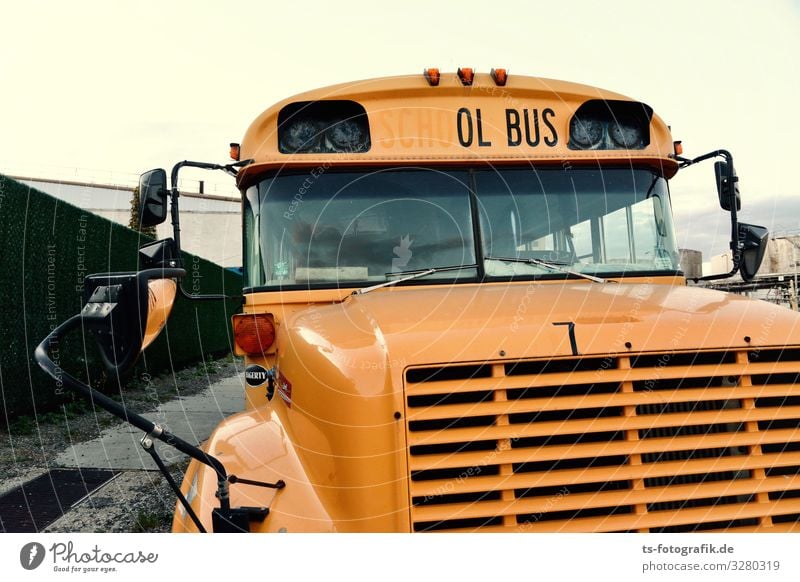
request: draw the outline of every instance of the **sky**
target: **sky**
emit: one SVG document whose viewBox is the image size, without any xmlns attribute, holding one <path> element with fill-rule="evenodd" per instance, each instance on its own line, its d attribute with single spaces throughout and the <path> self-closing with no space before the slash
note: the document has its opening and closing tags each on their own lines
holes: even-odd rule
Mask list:
<svg viewBox="0 0 800 582">
<path fill-rule="evenodd" d="M 182 159 L 227 162 L 228 142 L 239 141 L 252 120 L 271 104 L 301 91 L 358 79 L 420 72 L 425 67 L 437 66 L 447 72 L 466 65 L 482 71 L 501 66 L 516 74 L 568 80 L 609 89 L 648 103 L 669 124 L 690 158 L 720 147 L 732 151 L 742 190 L 742 221 L 765 225 L 780 233 L 800 231 L 800 186 L 789 170 L 800 165 L 795 157 L 800 131 L 800 1 L 726 2 L 552 1 L 437 2 L 412 0 L 393 3 L 347 1 L 261 2 L 66 2 L 33 0 L 4 5 L 0 53 L 0 172 L 41 177 L 93 177 L 99 181 L 128 182 L 150 167 L 168 167 Z M 729 216 L 718 207 L 711 162 L 681 171 L 671 184 L 679 246 L 703 250 L 705 261 L 728 247 Z M 230 189 L 223 175 L 208 179 Z"/>
</svg>

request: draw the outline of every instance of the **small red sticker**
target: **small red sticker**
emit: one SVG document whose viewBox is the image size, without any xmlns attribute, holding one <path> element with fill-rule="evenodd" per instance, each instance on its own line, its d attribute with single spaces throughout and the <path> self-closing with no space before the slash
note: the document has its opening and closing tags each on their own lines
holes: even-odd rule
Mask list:
<svg viewBox="0 0 800 582">
<path fill-rule="evenodd" d="M 292 388 L 291 383 L 287 380 L 283 374 L 279 372 L 277 382 L 277 392 L 284 401 L 287 407 L 291 409 L 292 401 Z"/>
</svg>

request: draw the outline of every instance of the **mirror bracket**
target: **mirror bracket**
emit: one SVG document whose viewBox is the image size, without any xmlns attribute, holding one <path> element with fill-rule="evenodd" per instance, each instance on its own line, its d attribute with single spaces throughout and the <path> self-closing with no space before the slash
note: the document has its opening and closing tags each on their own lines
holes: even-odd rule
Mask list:
<svg viewBox="0 0 800 582">
<path fill-rule="evenodd" d="M 139 269 L 144 270 L 154 268 L 181 268 L 183 262 L 178 250 L 175 240 L 171 238 L 169 238 L 147 243 L 139 248 Z"/>
<path fill-rule="evenodd" d="M 719 157 L 723 158 L 725 162 L 716 162 L 715 167 L 715 174 L 720 202 L 724 209 L 730 211 L 731 221 L 731 234 L 730 247 L 732 255 L 732 267 L 731 272 L 694 278 L 693 282 L 717 280 L 731 277 L 741 270 L 744 244 L 740 235 L 740 226 L 738 220 L 737 213 L 740 208 L 740 203 L 738 191 L 738 177 L 734 170 L 732 154 L 726 150 L 719 149 L 694 158 L 686 158 L 676 155 L 672 157 L 680 163 L 679 168 L 684 168 L 712 158 Z"/>
<path fill-rule="evenodd" d="M 187 167 L 210 170 L 221 170 L 236 178 L 240 169 L 252 163 L 254 159 L 247 159 L 229 164 L 218 164 L 185 160 L 174 164 L 171 173 L 171 189 L 166 190 L 166 172 L 162 169 L 152 170 L 141 175 L 140 180 L 140 224 L 145 226 L 159 224 L 166 220 L 166 197 L 170 196 L 170 215 L 174 238 L 145 245 L 140 250 L 140 267 L 159 267 L 178 268 L 182 267 L 180 234 L 178 177 L 180 169 Z M 243 299 L 238 296 L 229 296 L 222 294 L 189 294 L 179 282 L 178 289 L 180 294 L 189 301 Z M 147 205 L 146 200 L 159 211 L 156 216 Z M 145 223 L 145 213 L 149 213 L 150 219 L 155 222 Z M 167 253 L 172 253 L 168 258 Z"/>
</svg>

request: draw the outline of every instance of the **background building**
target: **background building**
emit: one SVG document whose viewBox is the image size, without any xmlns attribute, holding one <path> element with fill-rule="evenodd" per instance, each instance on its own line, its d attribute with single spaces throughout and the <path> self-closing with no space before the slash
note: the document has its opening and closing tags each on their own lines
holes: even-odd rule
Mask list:
<svg viewBox="0 0 800 582">
<path fill-rule="evenodd" d="M 782 234 L 769 239 L 763 260 L 757 276 L 750 282 L 744 282 L 738 274 L 730 278 L 707 283 L 706 287 L 738 293 L 786 306 L 794 310 L 798 310 L 798 270 L 800 270 L 800 234 Z M 728 273 L 732 267 L 732 253 L 729 251 L 711 258 L 711 274 Z"/>
<path fill-rule="evenodd" d="M 181 189 L 180 204 L 181 226 L 181 246 L 187 251 L 225 267 L 240 267 L 242 262 L 241 201 L 235 197 L 186 192 Z M 124 226 L 128 226 L 131 215 L 131 200 L 134 188 L 130 186 L 120 186 L 82 182 L 11 176 L 16 180 L 78 207 L 104 217 Z M 157 227 L 158 238 L 172 237 L 172 229 L 169 219 Z M 196 189 L 201 189 L 203 183 L 193 182 Z"/>
<path fill-rule="evenodd" d="M 689 249 L 679 249 L 679 260 L 681 269 L 684 273 L 687 279 L 699 278 L 703 276 L 703 260 L 701 251 Z"/>
</svg>

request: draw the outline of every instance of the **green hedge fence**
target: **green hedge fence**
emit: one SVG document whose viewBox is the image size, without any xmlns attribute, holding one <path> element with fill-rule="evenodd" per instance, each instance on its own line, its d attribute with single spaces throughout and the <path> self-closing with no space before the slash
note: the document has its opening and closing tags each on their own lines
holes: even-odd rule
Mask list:
<svg viewBox="0 0 800 582">
<path fill-rule="evenodd" d="M 82 278 L 89 273 L 136 270 L 138 246 L 151 239 L 133 230 L 71 205 L 0 174 L 0 255 L 2 259 L 0 278 L 0 397 L 0 424 L 7 424 L 22 414 L 41 413 L 71 399 L 41 371 L 32 358 L 33 350 L 49 331 L 82 309 Z M 179 368 L 204 359 L 209 354 L 221 354 L 231 351 L 230 316 L 239 309 L 239 301 L 189 301 L 178 297 L 166 330 L 146 351 L 137 366 L 152 374 Z M 59 347 L 57 355 L 61 368 L 91 381 L 93 385 L 110 390 L 97 359 L 93 337 L 76 332 Z M 241 294 L 241 275 L 184 252 L 184 266 L 188 272 L 187 288 L 207 293 Z"/>
</svg>

